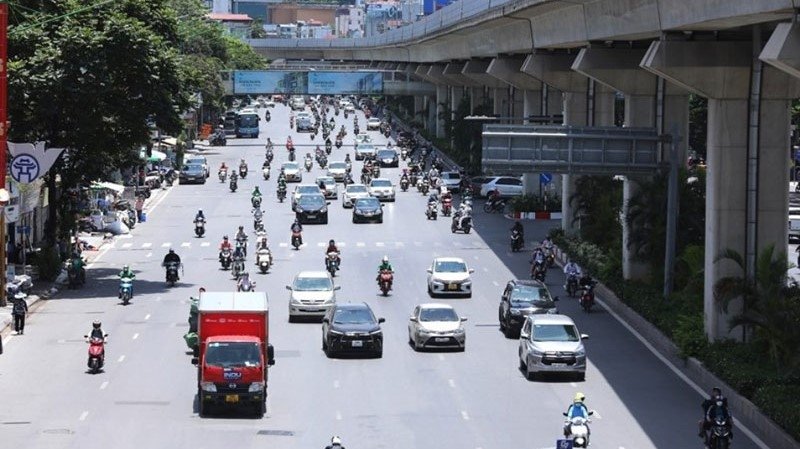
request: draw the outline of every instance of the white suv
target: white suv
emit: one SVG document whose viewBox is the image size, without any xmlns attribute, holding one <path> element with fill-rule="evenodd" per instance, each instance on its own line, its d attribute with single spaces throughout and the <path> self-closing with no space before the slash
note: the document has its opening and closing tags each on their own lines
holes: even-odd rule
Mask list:
<svg viewBox="0 0 800 449">
<path fill-rule="evenodd" d="M 520 368 L 526 373 L 526 377 L 532 380 L 538 373 L 547 372 L 574 373 L 580 381 L 585 379 L 586 365 L 586 353 L 582 340 L 588 339 L 588 335 L 580 334 L 572 319 L 566 315 L 552 314 L 534 314 L 527 316 L 521 329 L 518 354 Z"/>
</svg>

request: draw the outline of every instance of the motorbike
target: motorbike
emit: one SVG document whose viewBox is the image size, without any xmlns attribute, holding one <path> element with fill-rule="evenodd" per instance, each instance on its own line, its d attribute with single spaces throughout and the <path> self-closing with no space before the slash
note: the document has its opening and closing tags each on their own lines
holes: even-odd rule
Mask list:
<svg viewBox="0 0 800 449">
<path fill-rule="evenodd" d="M 379 279 L 378 281 L 380 290 L 384 296 L 388 296 L 388 292 L 392 289 L 393 279 L 393 275 L 392 271 L 388 270 L 381 270 L 379 275 Z"/>
<path fill-rule="evenodd" d="M 242 273 L 244 272 L 245 268 L 245 263 L 243 259 L 237 259 L 233 261 L 232 270 L 232 276 L 238 280 Z"/>
<path fill-rule="evenodd" d="M 88 352 L 88 359 L 87 364 L 90 373 L 97 374 L 103 370 L 104 362 L 104 347 L 108 334 L 105 334 L 103 338 L 94 337 L 90 339 L 88 335 L 83 336 L 88 340 L 89 345 Z"/>
<path fill-rule="evenodd" d="M 545 251 L 547 252 L 546 257 L 546 267 L 549 269 L 555 267 L 555 256 L 552 250 L 553 249 L 546 249 Z"/>
<path fill-rule="evenodd" d="M 343 143 L 342 140 L 342 139 L 337 138 L 335 144 L 338 150 L 339 149 L 341 148 Z"/>
<path fill-rule="evenodd" d="M 259 209 L 261 205 L 262 201 L 262 197 L 260 196 L 254 196 L 252 197 L 251 198 L 251 204 L 254 209 Z"/>
<path fill-rule="evenodd" d="M 302 236 L 300 231 L 293 231 L 292 234 L 291 239 L 291 243 L 295 250 L 299 250 L 299 248 L 302 244 Z"/>
<path fill-rule="evenodd" d="M 198 220 L 196 221 L 195 222 L 195 232 L 196 236 L 201 238 L 204 236 L 205 230 L 205 222 L 202 220 Z"/>
<path fill-rule="evenodd" d="M 288 157 L 290 162 L 294 162 L 296 159 L 295 151 L 293 148 L 289 150 L 289 155 Z"/>
<path fill-rule="evenodd" d="M 265 114 L 265 119 L 268 123 L 271 119 L 271 115 L 269 111 L 268 110 Z"/>
<path fill-rule="evenodd" d="M 319 158 L 318 163 L 321 169 L 325 169 L 325 168 L 327 165 L 327 157 L 326 157 L 323 155 Z"/>
<path fill-rule="evenodd" d="M 269 165 L 272 161 L 274 157 L 273 151 L 271 147 L 268 147 L 267 152 L 266 150 L 265 158 Z"/>
<path fill-rule="evenodd" d="M 335 277 L 336 273 L 339 269 L 338 253 L 334 252 L 328 252 L 326 260 L 326 270 L 330 273 L 332 277 Z"/>
<path fill-rule="evenodd" d="M 232 254 L 231 250 L 227 249 L 221 251 L 219 258 L 221 265 L 223 270 L 228 270 L 230 267 L 232 263 Z"/>
<path fill-rule="evenodd" d="M 401 178 L 400 182 L 400 186 L 402 191 L 405 192 L 408 190 L 409 186 L 409 182 L 408 178 Z"/>
<path fill-rule="evenodd" d="M 221 182 L 223 183 L 226 181 L 227 177 L 227 170 L 219 170 L 218 172 L 218 176 Z"/>
<path fill-rule="evenodd" d="M 417 186 L 418 178 L 416 173 L 414 172 L 413 171 L 410 175 L 410 184 L 414 186 Z"/>
<path fill-rule="evenodd" d="M 470 233 L 472 226 L 472 217 L 469 215 L 460 216 L 458 215 L 453 216 L 451 223 L 451 232 L 455 233 L 458 231 L 462 231 L 466 234 Z"/>
<path fill-rule="evenodd" d="M 589 445 L 589 429 L 588 424 L 591 420 L 581 417 L 572 417 L 568 423 L 569 433 L 568 437 L 573 443 L 572 448 L 587 448 Z M 594 414 L 590 410 L 589 415 Z"/>
<path fill-rule="evenodd" d="M 265 228 L 263 222 L 261 218 L 255 218 L 254 221 L 254 228 L 255 232 L 264 232 Z"/>
<path fill-rule="evenodd" d="M 264 180 L 269 180 L 270 178 L 270 166 L 268 165 L 263 168 L 262 169 L 262 173 Z"/>
<path fill-rule="evenodd" d="M 709 439 L 709 449 L 728 449 L 730 446 L 731 438 L 730 431 L 726 418 L 718 417 L 712 423 Z"/>
<path fill-rule="evenodd" d="M 236 239 L 235 247 L 236 249 L 240 249 L 242 254 L 246 257 L 247 255 L 247 242 L 246 237 L 241 237 Z"/>
<path fill-rule="evenodd" d="M 263 248 L 258 250 L 257 255 L 257 259 L 256 261 L 260 271 L 262 274 L 266 274 L 270 267 L 271 254 L 269 249 Z"/>
<path fill-rule="evenodd" d="M 305 160 L 304 167 L 306 168 L 307 172 L 310 172 L 313 167 L 313 163 L 311 159 L 310 158 L 306 158 Z"/>
<path fill-rule="evenodd" d="M 331 154 L 332 150 L 332 146 L 330 142 L 331 141 L 326 141 L 325 148 L 326 153 L 329 155 Z"/>
<path fill-rule="evenodd" d="M 594 282 L 583 286 L 581 294 L 579 301 L 581 307 L 586 313 L 590 313 L 595 301 L 594 294 L 594 289 L 595 283 Z"/>
<path fill-rule="evenodd" d="M 121 278 L 120 277 L 119 296 L 122 301 L 123 305 L 128 305 L 132 298 L 132 285 L 133 279 L 125 277 Z"/>
<path fill-rule="evenodd" d="M 387 139 L 388 138 L 391 136 L 391 132 L 389 128 L 388 130 L 388 126 L 384 133 L 384 135 Z"/>
<path fill-rule="evenodd" d="M 574 298 L 577 292 L 578 288 L 578 280 L 577 275 L 573 274 L 569 274 L 567 278 L 566 285 L 566 290 L 570 298 Z"/>
<path fill-rule="evenodd" d="M 286 196 L 286 189 L 285 187 L 283 188 L 278 188 L 277 193 L 278 198 L 280 203 L 281 203 L 285 200 Z"/>
<path fill-rule="evenodd" d="M 231 179 L 229 183 L 229 187 L 231 191 L 232 192 L 236 192 L 238 185 L 236 179 L 232 178 Z"/>
<path fill-rule="evenodd" d="M 511 252 L 517 252 L 523 250 L 524 242 L 522 234 L 516 231 L 512 231 L 511 236 Z"/>
<path fill-rule="evenodd" d="M 531 278 L 539 281 L 543 283 L 545 282 L 546 270 L 542 263 L 533 263 L 531 270 Z"/>
<path fill-rule="evenodd" d="M 166 281 L 169 286 L 174 286 L 179 279 L 178 273 L 179 265 L 177 262 L 172 262 L 167 264 L 166 265 Z"/>
<path fill-rule="evenodd" d="M 379 165 L 376 163 L 374 163 L 372 171 L 372 174 L 373 178 L 379 178 L 381 173 Z"/>
<path fill-rule="evenodd" d="M 251 280 L 250 280 L 248 276 L 247 279 L 242 279 L 242 281 L 238 283 L 237 287 L 237 291 L 242 292 L 250 292 L 255 291 L 255 282 Z"/>
<path fill-rule="evenodd" d="M 361 183 L 365 185 L 367 185 L 370 183 L 371 179 L 371 174 L 367 172 L 363 172 L 361 176 Z"/>
<path fill-rule="evenodd" d="M 408 152 L 406 148 L 403 148 L 401 151 L 401 159 L 404 161 L 406 161 L 408 154 Z"/>
<path fill-rule="evenodd" d="M 216 132 L 209 137 L 209 144 L 212 146 L 226 146 L 226 137 L 224 132 Z"/>
<path fill-rule="evenodd" d="M 429 191 L 430 187 L 428 180 L 426 179 L 420 185 L 419 190 L 422 195 L 427 195 Z"/>
<path fill-rule="evenodd" d="M 484 212 L 491 213 L 502 213 L 505 209 L 506 203 L 506 199 L 499 199 L 493 200 L 491 199 L 486 201 L 483 208 Z"/>
<path fill-rule="evenodd" d="M 435 202 L 429 202 L 426 211 L 426 216 L 428 220 L 436 220 L 438 212 L 437 211 L 437 206 Z"/>
<path fill-rule="evenodd" d="M 239 170 L 239 175 L 242 179 L 246 178 L 248 172 L 248 168 L 247 165 L 240 165 Z"/>
<path fill-rule="evenodd" d="M 452 212 L 452 199 L 450 198 L 444 198 L 441 203 L 442 215 L 445 216 L 450 216 Z"/>
</svg>

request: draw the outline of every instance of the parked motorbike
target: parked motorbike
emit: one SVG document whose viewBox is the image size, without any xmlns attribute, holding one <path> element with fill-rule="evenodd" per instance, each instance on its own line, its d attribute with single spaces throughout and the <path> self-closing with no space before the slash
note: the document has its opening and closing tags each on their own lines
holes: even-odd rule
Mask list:
<svg viewBox="0 0 800 449">
<path fill-rule="evenodd" d="M 262 274 L 266 274 L 271 266 L 271 253 L 269 249 L 264 248 L 257 250 L 256 261 L 259 269 Z"/>
<path fill-rule="evenodd" d="M 95 337 L 90 339 L 88 335 L 84 335 L 84 338 L 89 342 L 87 365 L 91 374 L 97 374 L 103 370 L 104 362 L 104 347 L 108 334 L 104 334 L 104 338 Z"/>
<path fill-rule="evenodd" d="M 379 276 L 378 284 L 383 296 L 387 296 L 389 291 L 392 289 L 393 279 L 393 275 L 392 271 L 388 270 L 381 270 Z"/>
<path fill-rule="evenodd" d="M 85 283 L 85 269 L 79 264 L 77 259 L 70 262 L 67 269 L 68 279 L 68 286 L 70 289 L 77 288 L 81 286 Z"/>
<path fill-rule="evenodd" d="M 524 240 L 522 234 L 516 231 L 512 231 L 511 236 L 511 252 L 517 252 L 522 250 L 524 245 Z"/>
<path fill-rule="evenodd" d="M 326 260 L 326 270 L 330 273 L 332 277 L 335 277 L 336 273 L 339 269 L 338 253 L 334 252 L 328 252 Z"/>
<path fill-rule="evenodd" d="M 122 277 L 124 278 L 120 278 L 119 293 L 119 297 L 122 301 L 123 305 L 128 305 L 132 298 L 132 285 L 133 279 L 126 277 Z"/>
<path fill-rule="evenodd" d="M 437 218 L 437 206 L 435 202 L 429 202 L 426 209 L 426 216 L 428 220 L 436 220 Z"/>
</svg>

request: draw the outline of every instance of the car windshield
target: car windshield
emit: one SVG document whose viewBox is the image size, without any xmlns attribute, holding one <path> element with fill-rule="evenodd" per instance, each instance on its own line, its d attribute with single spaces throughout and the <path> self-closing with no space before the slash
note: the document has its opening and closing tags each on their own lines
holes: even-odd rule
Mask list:
<svg viewBox="0 0 800 449">
<path fill-rule="evenodd" d="M 374 146 L 366 144 L 360 144 L 358 147 L 358 151 L 374 151 Z"/>
<path fill-rule="evenodd" d="M 299 169 L 299 165 L 297 163 L 291 162 L 293 163 L 284 163 L 282 166 L 284 169 L 289 171 L 293 170 L 297 171 Z"/>
<path fill-rule="evenodd" d="M 371 186 L 374 187 L 391 187 L 392 185 L 391 181 L 389 180 L 378 179 L 376 180 L 371 181 Z"/>
<path fill-rule="evenodd" d="M 338 169 L 342 170 L 346 169 L 346 163 L 344 162 L 334 162 L 329 164 L 329 170 L 334 170 Z"/>
<path fill-rule="evenodd" d="M 200 173 L 204 171 L 204 168 L 200 165 L 189 165 L 185 166 L 183 171 L 189 173 Z"/>
<path fill-rule="evenodd" d="M 259 345 L 255 343 L 237 342 L 212 342 L 207 347 L 205 361 L 207 365 L 226 368 L 231 367 L 256 367 L 260 365 L 261 355 L 259 349 Z"/>
<path fill-rule="evenodd" d="M 460 174 L 458 173 L 444 173 L 443 176 L 445 178 L 453 180 L 457 180 L 460 179 Z"/>
<path fill-rule="evenodd" d="M 510 299 L 512 307 L 529 307 L 533 306 L 545 308 L 551 308 L 555 306 L 553 301 L 547 289 L 543 287 L 527 286 L 515 286 L 511 293 Z"/>
<path fill-rule="evenodd" d="M 375 208 L 379 207 L 380 203 L 378 199 L 369 197 L 371 198 L 361 198 L 356 201 L 355 206 L 358 208 Z"/>
<path fill-rule="evenodd" d="M 299 277 L 294 280 L 293 290 L 300 291 L 329 291 L 333 289 L 332 281 L 326 277 Z"/>
<path fill-rule="evenodd" d="M 377 118 L 370 118 L 369 121 L 371 123 L 380 123 L 380 120 Z"/>
<path fill-rule="evenodd" d="M 387 159 L 393 158 L 396 156 L 396 152 L 393 150 L 381 150 L 377 152 L 377 157 L 382 159 L 386 158 Z"/>
<path fill-rule="evenodd" d="M 302 195 L 298 201 L 299 205 L 305 208 L 317 208 L 325 206 L 325 200 L 323 196 L 317 194 L 317 195 Z"/>
<path fill-rule="evenodd" d="M 239 116 L 239 126 L 244 127 L 252 127 L 257 126 L 258 122 L 258 115 L 254 114 L 243 114 Z"/>
<path fill-rule="evenodd" d="M 423 308 L 420 312 L 419 320 L 423 322 L 452 322 L 459 321 L 460 319 L 453 309 L 447 308 Z"/>
<path fill-rule="evenodd" d="M 365 193 L 368 191 L 366 187 L 367 186 L 360 185 L 356 185 L 358 186 L 349 186 L 347 189 L 347 193 Z"/>
<path fill-rule="evenodd" d="M 327 186 L 333 186 L 337 183 L 332 179 L 334 178 L 318 178 L 317 181 L 317 183 L 322 182 Z"/>
<path fill-rule="evenodd" d="M 301 186 L 297 188 L 297 192 L 300 193 L 318 193 L 319 191 L 319 187 L 317 186 Z"/>
<path fill-rule="evenodd" d="M 435 263 L 435 272 L 446 273 L 456 273 L 467 272 L 467 268 L 465 263 L 456 261 L 440 261 Z"/>
<path fill-rule="evenodd" d="M 374 316 L 370 310 L 366 308 L 338 308 L 335 312 L 333 319 L 333 322 L 337 324 L 367 324 L 375 322 Z"/>
<path fill-rule="evenodd" d="M 574 325 L 566 324 L 542 324 L 538 325 L 534 325 L 533 328 L 532 340 L 542 342 L 576 342 L 580 341 L 580 337 L 578 333 L 577 329 Z"/>
</svg>

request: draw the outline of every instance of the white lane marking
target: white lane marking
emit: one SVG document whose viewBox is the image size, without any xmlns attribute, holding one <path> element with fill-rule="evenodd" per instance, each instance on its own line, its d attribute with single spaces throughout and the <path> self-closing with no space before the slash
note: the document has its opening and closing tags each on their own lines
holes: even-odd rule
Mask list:
<svg viewBox="0 0 800 449">
<path fill-rule="evenodd" d="M 465 420 L 469 420 L 470 418 L 468 414 L 465 410 L 462 410 L 461 413 L 462 418 Z"/>
<path fill-rule="evenodd" d="M 8 336 L 6 338 L 2 340 L 3 346 L 5 347 L 10 342 L 11 338 L 12 337 Z"/>
<path fill-rule="evenodd" d="M 384 247 L 385 245 L 385 243 L 383 242 L 375 242 L 375 246 L 378 247 Z"/>
<path fill-rule="evenodd" d="M 132 245 L 132 243 L 128 242 L 126 244 L 125 242 L 122 246 L 123 249 L 130 248 Z"/>
<path fill-rule="evenodd" d="M 570 386 L 574 388 L 578 387 L 576 386 L 578 385 L 574 382 L 570 382 Z"/>
<path fill-rule="evenodd" d="M 455 388 L 455 383 L 453 379 L 448 379 L 448 384 L 451 388 Z"/>
<path fill-rule="evenodd" d="M 337 410 L 336 413 L 336 420 L 342 420 L 342 416 L 341 412 Z"/>
<path fill-rule="evenodd" d="M 499 287 L 499 283 L 496 281 L 492 281 L 492 282 L 495 287 Z"/>
<path fill-rule="evenodd" d="M 191 246 L 191 243 L 189 242 L 182 242 L 181 245 L 181 247 L 185 247 L 187 248 Z"/>
<path fill-rule="evenodd" d="M 83 411 L 80 416 L 79 419 L 79 421 L 85 421 L 85 420 L 88 416 L 89 415 L 89 411 Z"/>
<path fill-rule="evenodd" d="M 162 248 L 166 248 L 171 246 L 171 242 L 166 242 L 161 245 Z"/>
<path fill-rule="evenodd" d="M 318 242 L 317 245 L 318 247 L 322 247 L 326 246 L 326 243 L 324 242 Z"/>
<path fill-rule="evenodd" d="M 106 389 L 109 383 L 108 381 L 104 381 L 100 386 L 99 389 L 102 390 Z"/>
<path fill-rule="evenodd" d="M 280 242 L 278 247 L 285 248 L 289 246 L 288 243 L 284 242 Z"/>
<path fill-rule="evenodd" d="M 210 242 L 202 242 L 200 246 L 203 247 L 208 247 L 210 246 Z"/>
<path fill-rule="evenodd" d="M 149 319 L 151 316 L 151 314 L 147 314 L 144 318 L 144 320 L 149 320 Z"/>
<path fill-rule="evenodd" d="M 338 246 L 343 247 L 347 246 L 346 245 L 346 242 L 340 242 L 339 241 Z"/>
<path fill-rule="evenodd" d="M 400 248 L 405 246 L 406 245 L 402 242 L 398 242 L 400 241 L 396 242 L 395 243 L 395 247 Z"/>
<path fill-rule="evenodd" d="M 357 242 L 356 245 L 358 247 L 364 247 L 365 245 L 365 243 L 363 242 Z"/>
<path fill-rule="evenodd" d="M 91 263 L 86 266 L 86 269 L 91 269 L 109 250 L 115 246 L 113 241 L 112 243 L 107 244 L 107 246 L 101 250 Z"/>
<path fill-rule="evenodd" d="M 148 252 L 146 255 L 147 259 L 148 258 L 152 256 L 152 252 Z"/>
<path fill-rule="evenodd" d="M 118 363 L 120 363 L 124 361 L 125 359 L 125 355 L 121 355 L 118 359 Z"/>
<path fill-rule="evenodd" d="M 422 242 L 414 241 L 416 242 L 413 242 L 414 245 L 418 247 L 421 247 L 423 245 Z"/>
<path fill-rule="evenodd" d="M 440 361 L 444 361 L 445 359 L 443 354 L 438 354 L 438 357 Z"/>
<path fill-rule="evenodd" d="M 340 384 L 339 380 L 334 380 L 333 385 L 334 388 L 336 389 L 340 388 Z"/>
<path fill-rule="evenodd" d="M 139 333 L 135 333 L 132 338 L 134 340 L 138 339 L 139 335 Z"/>
<path fill-rule="evenodd" d="M 144 243 L 142 244 L 142 248 L 150 248 L 152 247 L 152 243 L 151 243 L 147 242 L 149 243 Z"/>
<path fill-rule="evenodd" d="M 598 297 L 596 299 L 599 304 L 649 350 L 654 355 L 664 364 L 677 376 L 693 389 L 704 398 L 708 393 L 690 379 L 683 373 L 672 363 L 656 350 L 643 336 L 620 317 L 617 313 L 612 310 Z M 761 449 L 769 449 L 769 446 L 759 438 L 747 427 L 741 424 L 737 419 L 733 424 L 737 427 Z"/>
</svg>

